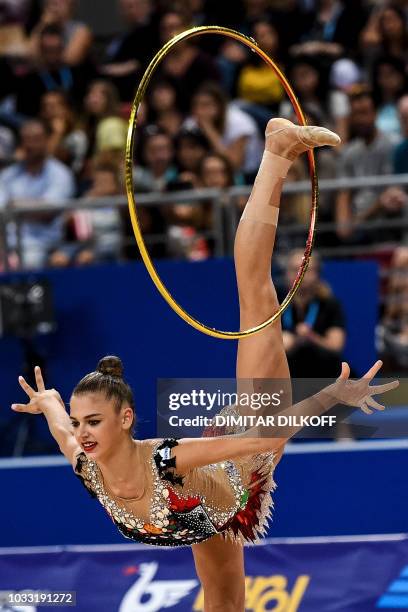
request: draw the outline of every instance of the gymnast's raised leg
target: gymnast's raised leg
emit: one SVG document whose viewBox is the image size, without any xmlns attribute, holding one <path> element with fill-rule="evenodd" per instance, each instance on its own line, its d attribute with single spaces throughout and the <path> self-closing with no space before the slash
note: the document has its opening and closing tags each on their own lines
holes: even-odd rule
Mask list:
<svg viewBox="0 0 408 612">
<path fill-rule="evenodd" d="M 236 236 L 234 253 L 240 305 L 240 329 L 247 329 L 257 325 L 269 318 L 279 307 L 278 300 L 271 276 L 271 262 L 275 240 L 282 184 L 290 166 L 298 155 L 315 146 L 338 144 L 340 139 L 334 134 L 323 128 L 299 127 L 284 119 L 273 119 L 267 124 L 264 156 L 250 197 L 240 221 Z M 243 612 L 245 608 L 245 579 L 243 550 L 241 545 L 224 539 L 219 535 L 192 547 L 197 573 L 203 586 L 205 612 Z M 237 368 L 237 379 L 289 379 L 290 375 L 282 338 L 281 321 L 277 321 L 258 334 L 240 340 L 238 345 Z"/>
</svg>

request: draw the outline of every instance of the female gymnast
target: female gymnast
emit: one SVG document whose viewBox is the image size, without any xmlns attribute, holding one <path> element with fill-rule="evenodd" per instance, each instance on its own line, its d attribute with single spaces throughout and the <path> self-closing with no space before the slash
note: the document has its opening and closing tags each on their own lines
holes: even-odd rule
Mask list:
<svg viewBox="0 0 408 612">
<path fill-rule="evenodd" d="M 281 457 L 285 443 L 299 428 L 289 428 L 279 436 L 265 436 L 251 429 L 230 435 L 212 435 L 211 426 L 200 439 L 169 439 L 137 440 L 131 435 L 135 417 L 131 390 L 123 380 L 121 361 L 115 357 L 105 357 L 99 363 L 96 371 L 85 376 L 74 389 L 71 399 L 69 417 L 57 391 L 45 389 L 40 367 L 35 369 L 36 391 L 21 376 L 18 381 L 30 399 L 29 404 L 12 404 L 15 411 L 45 414 L 52 435 L 87 489 L 104 507 L 122 534 L 138 542 L 167 546 L 192 545 L 196 569 L 204 591 L 205 611 L 242 612 L 245 606 L 243 542 L 252 541 L 265 532 L 272 503 L 270 492 L 274 488 L 273 471 Z M 289 167 L 298 155 L 316 146 L 339 144 L 339 137 L 324 128 L 296 126 L 285 119 L 272 119 L 267 125 L 265 152 L 251 195 L 241 218 L 235 241 L 235 261 L 240 303 L 241 330 L 263 323 L 279 307 L 270 273 L 282 184 Z M 259 333 L 239 341 L 237 360 L 237 379 L 290 379 L 282 337 L 280 320 Z M 378 361 L 361 380 L 349 381 L 350 368 L 344 362 L 338 380 L 310 398 L 289 408 L 289 414 L 320 414 L 338 402 L 360 407 L 366 412 L 383 408 L 371 396 L 398 386 L 398 381 L 378 386 L 368 386 L 382 365 Z M 233 414 L 237 407 L 224 408 Z"/>
</svg>

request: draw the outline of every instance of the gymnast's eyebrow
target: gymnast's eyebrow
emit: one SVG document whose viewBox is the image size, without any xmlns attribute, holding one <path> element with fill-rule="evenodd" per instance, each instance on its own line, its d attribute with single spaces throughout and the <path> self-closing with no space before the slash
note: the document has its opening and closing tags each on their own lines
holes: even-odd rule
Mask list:
<svg viewBox="0 0 408 612">
<path fill-rule="evenodd" d="M 104 416 L 100 413 L 93 413 L 95 414 L 90 414 L 84 417 L 84 419 L 86 419 L 97 416 Z M 77 420 L 76 417 L 70 416 L 71 420 Z"/>
</svg>

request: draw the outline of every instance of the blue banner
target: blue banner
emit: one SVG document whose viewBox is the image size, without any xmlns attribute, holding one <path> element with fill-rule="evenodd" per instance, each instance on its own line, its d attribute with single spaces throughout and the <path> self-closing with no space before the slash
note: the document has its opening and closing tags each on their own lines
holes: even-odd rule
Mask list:
<svg viewBox="0 0 408 612">
<path fill-rule="evenodd" d="M 246 610 L 250 612 L 298 612 L 367 612 L 375 610 L 408 609 L 408 536 L 390 536 L 387 538 L 337 541 L 324 539 L 313 542 L 274 542 L 246 548 Z M 36 606 L 16 605 L 7 607 L 6 600 L 10 591 L 16 601 L 23 590 L 36 591 L 76 591 L 76 612 L 158 612 L 164 609 L 177 612 L 200 612 L 204 610 L 202 589 L 195 574 L 191 551 L 185 548 L 169 550 L 129 545 L 108 548 L 86 547 L 57 548 L 38 552 L 27 550 L 22 553 L 0 549 L 0 611 L 36 612 Z M 73 607 L 61 606 L 60 610 L 69 610 Z"/>
</svg>

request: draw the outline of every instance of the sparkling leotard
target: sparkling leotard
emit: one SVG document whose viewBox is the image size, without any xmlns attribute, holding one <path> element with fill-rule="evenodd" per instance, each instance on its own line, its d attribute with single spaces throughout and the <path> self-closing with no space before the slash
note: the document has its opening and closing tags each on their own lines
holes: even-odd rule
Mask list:
<svg viewBox="0 0 408 612">
<path fill-rule="evenodd" d="M 266 530 L 272 506 L 271 492 L 275 486 L 273 479 L 273 453 L 266 453 L 236 461 L 225 461 L 192 470 L 184 477 L 177 474 L 172 448 L 179 443 L 173 439 L 147 440 L 139 442 L 142 463 L 150 473 L 148 478 L 149 486 L 143 500 L 132 507 L 124 500 L 119 502 L 107 493 L 99 466 L 82 452 L 77 457 L 75 472 L 92 496 L 98 499 L 122 534 L 135 541 L 151 545 L 170 546 L 186 546 L 203 541 L 218 533 L 237 541 L 256 541 Z"/>
</svg>

